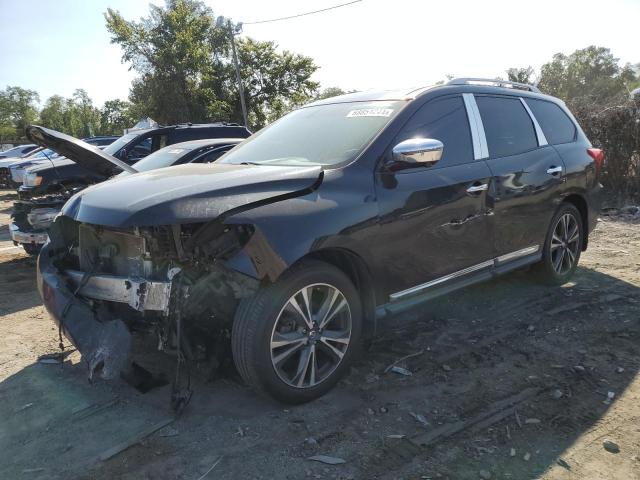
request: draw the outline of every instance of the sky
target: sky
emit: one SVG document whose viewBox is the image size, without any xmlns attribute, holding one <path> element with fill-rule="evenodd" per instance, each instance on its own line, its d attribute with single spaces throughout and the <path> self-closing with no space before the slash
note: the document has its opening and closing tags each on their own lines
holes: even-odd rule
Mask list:
<svg viewBox="0 0 640 480">
<path fill-rule="evenodd" d="M 504 76 L 507 68 L 532 66 L 537 69 L 557 52 L 569 53 L 592 44 L 608 47 L 623 62 L 640 63 L 638 32 L 640 0 L 538 0 L 534 2 L 494 1 L 365 0 L 345 7 L 301 18 L 257 25 L 245 25 L 243 34 L 260 40 L 273 40 L 283 49 L 313 57 L 319 68 L 313 77 L 324 87 L 337 86 L 347 90 L 389 89 L 415 87 L 432 84 L 448 75 L 482 77 Z M 97 105 L 114 98 L 126 99 L 131 81 L 137 75 L 121 62 L 121 49 L 110 42 L 103 15 L 108 7 L 119 10 L 128 21 L 148 15 L 148 0 L 0 0 L 0 88 L 15 85 L 39 91 L 42 103 L 54 93 L 69 97 L 76 88 L 85 89 Z M 329 7 L 349 0 L 204 0 L 216 13 L 238 21 L 249 22 L 286 16 Z M 162 0 L 153 0 L 153 4 L 164 5 Z"/>
</svg>

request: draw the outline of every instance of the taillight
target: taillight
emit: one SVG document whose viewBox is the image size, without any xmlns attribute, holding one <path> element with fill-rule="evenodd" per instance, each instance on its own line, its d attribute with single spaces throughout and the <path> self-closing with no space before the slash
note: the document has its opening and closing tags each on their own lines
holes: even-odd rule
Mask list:
<svg viewBox="0 0 640 480">
<path fill-rule="evenodd" d="M 604 164 L 604 152 L 602 149 L 594 148 L 587 148 L 587 152 L 593 159 L 595 164 L 596 170 L 596 174 L 599 174 Z"/>
</svg>

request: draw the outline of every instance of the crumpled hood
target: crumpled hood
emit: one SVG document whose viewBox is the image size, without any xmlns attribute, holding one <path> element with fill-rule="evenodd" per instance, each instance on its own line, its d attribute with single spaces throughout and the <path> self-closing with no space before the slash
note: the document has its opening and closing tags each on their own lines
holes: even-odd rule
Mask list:
<svg viewBox="0 0 640 480">
<path fill-rule="evenodd" d="M 212 220 L 224 213 L 257 202 L 267 201 L 271 198 L 308 190 L 318 185 L 322 177 L 322 167 L 265 166 L 220 164 L 187 164 L 149 171 L 107 181 L 88 188 L 73 196 L 64 206 L 62 214 L 81 222 L 116 227 L 146 226 L 204 222 Z"/>
</svg>

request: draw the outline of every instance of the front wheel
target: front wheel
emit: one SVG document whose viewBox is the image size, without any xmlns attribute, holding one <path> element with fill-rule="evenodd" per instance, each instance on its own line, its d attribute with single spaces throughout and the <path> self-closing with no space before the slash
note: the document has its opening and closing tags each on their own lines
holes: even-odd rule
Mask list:
<svg viewBox="0 0 640 480">
<path fill-rule="evenodd" d="M 359 346 L 362 318 L 360 302 L 356 289 L 346 275 L 333 266 L 317 261 L 307 261 L 298 265 L 273 284 L 262 288 L 252 297 L 243 301 L 236 312 L 232 334 L 232 347 L 234 360 L 241 376 L 249 385 L 287 403 L 301 403 L 320 397 L 334 386 L 347 370 Z"/>
<path fill-rule="evenodd" d="M 553 218 L 544 245 L 542 259 L 537 266 L 538 276 L 542 282 L 553 285 L 561 285 L 569 281 L 577 267 L 582 248 L 584 231 L 581 215 L 575 206 L 568 204 L 562 204 Z"/>
</svg>

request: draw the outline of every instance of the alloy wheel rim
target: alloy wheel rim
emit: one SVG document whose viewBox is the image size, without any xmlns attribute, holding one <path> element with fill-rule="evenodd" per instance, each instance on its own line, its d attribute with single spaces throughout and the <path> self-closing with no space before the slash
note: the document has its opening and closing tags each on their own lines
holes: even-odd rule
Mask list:
<svg viewBox="0 0 640 480">
<path fill-rule="evenodd" d="M 270 352 L 272 365 L 279 378 L 289 386 L 302 389 L 314 387 L 329 378 L 342 361 L 351 341 L 352 319 L 349 305 L 343 293 L 336 287 L 322 282 L 303 287 L 290 297 L 280 311 L 273 328 L 270 341 Z"/>
<path fill-rule="evenodd" d="M 563 275 L 570 271 L 575 265 L 580 246 L 580 235 L 579 226 L 576 218 L 571 213 L 564 213 L 558 220 L 554 228 L 551 241 L 550 248 L 552 267 L 557 274 Z"/>
</svg>

